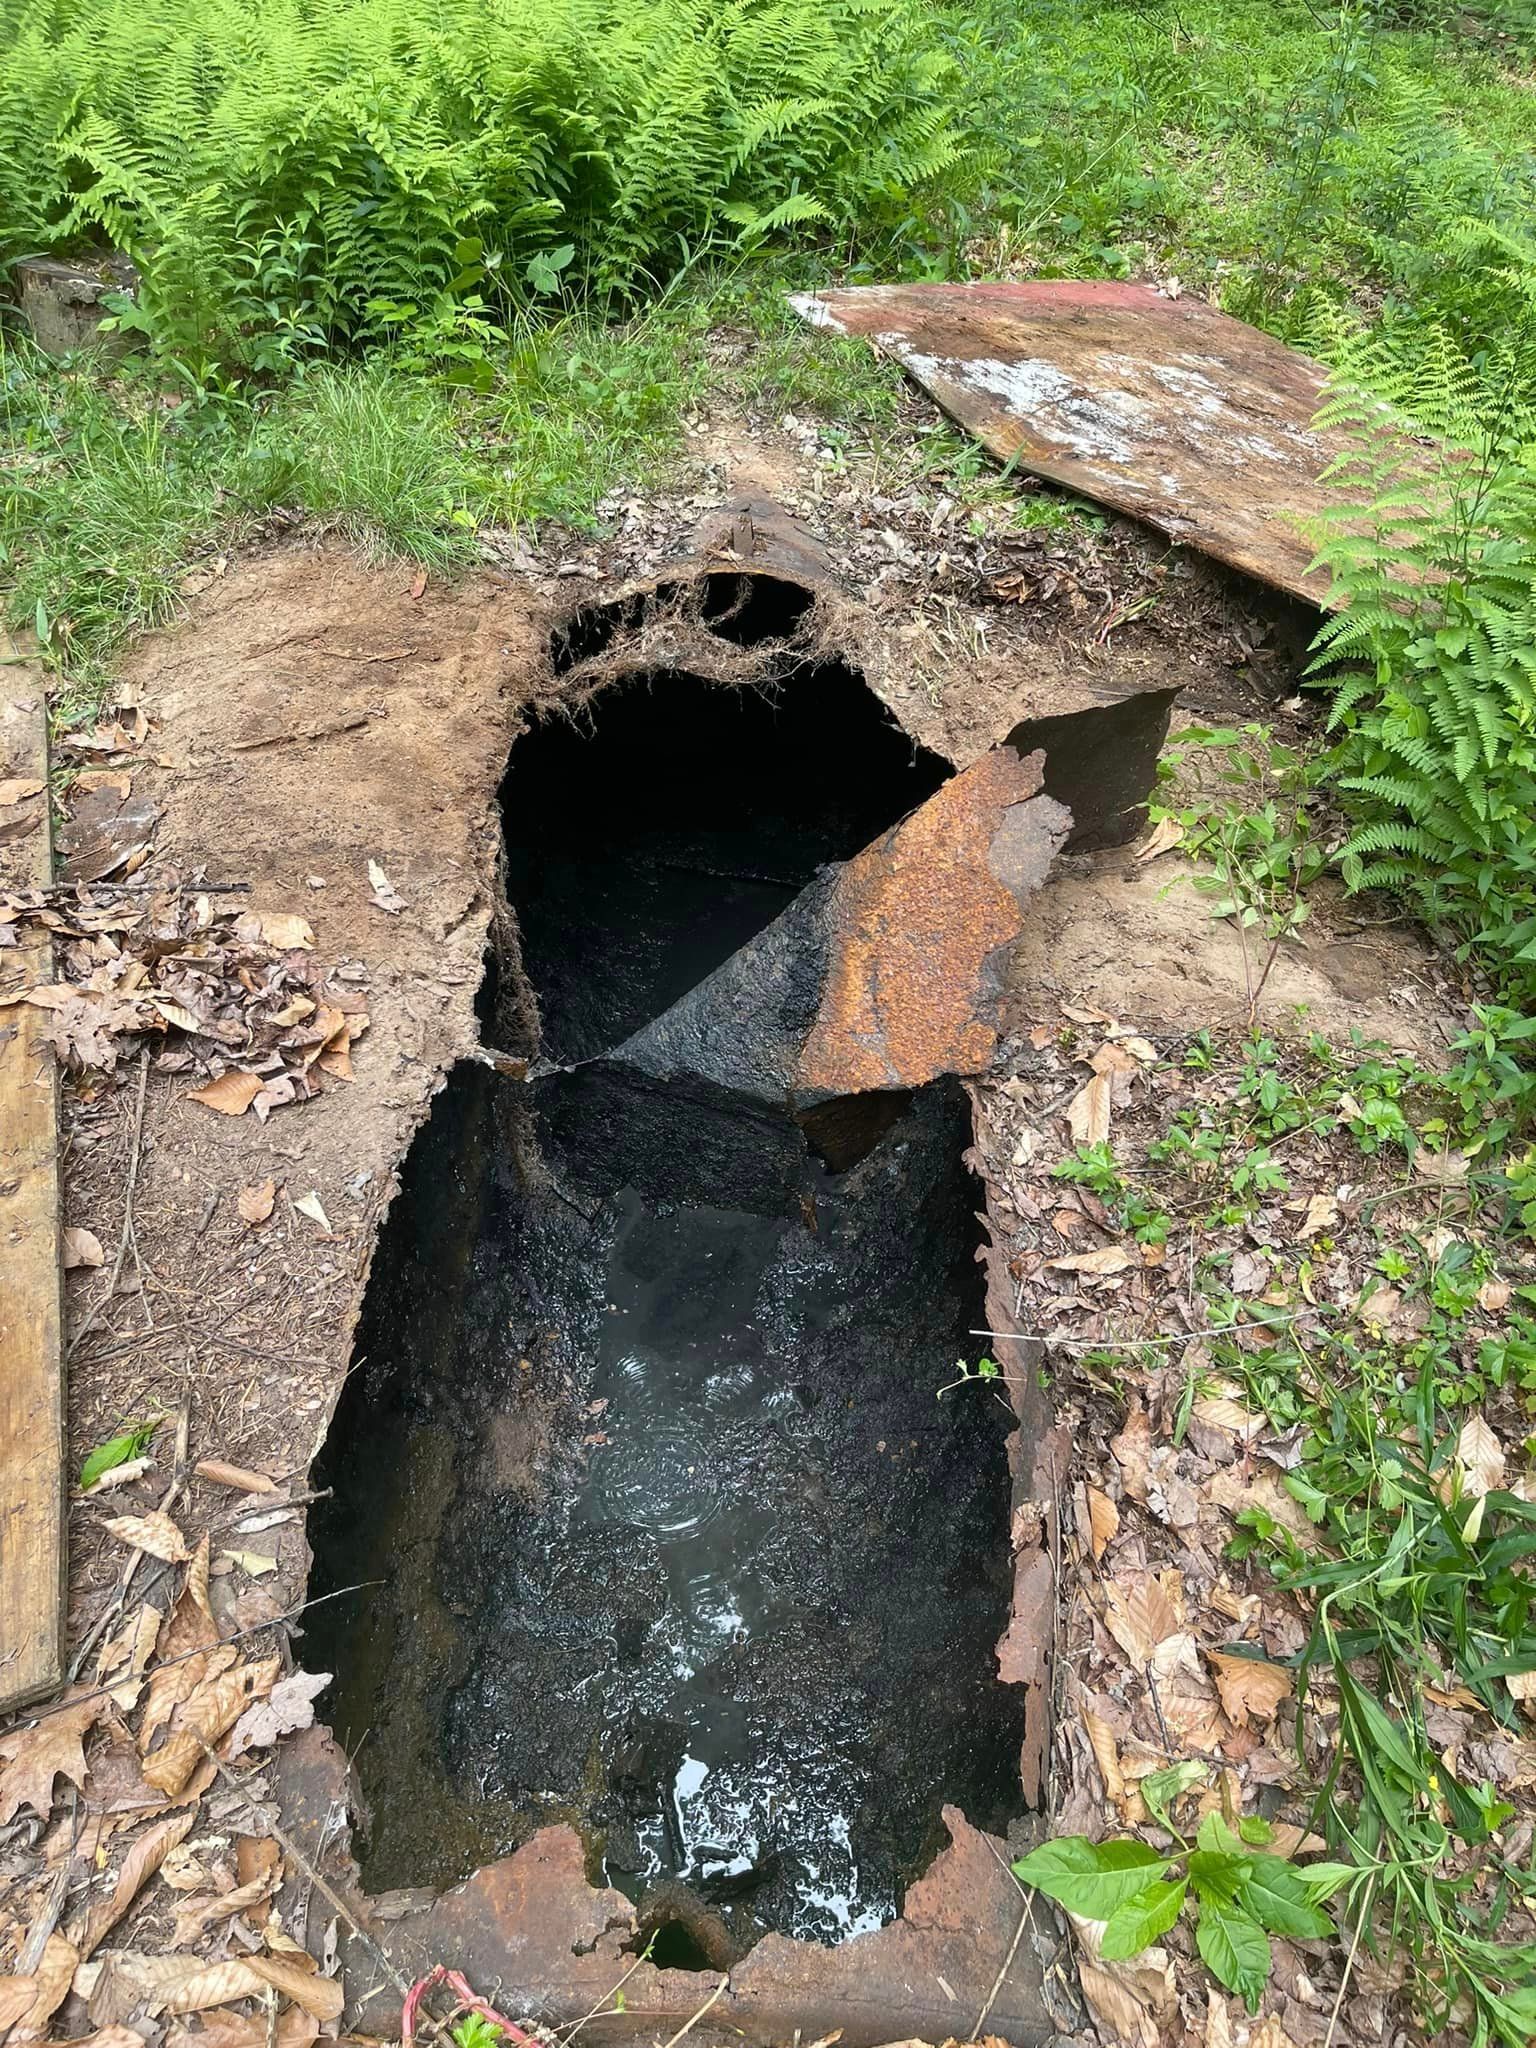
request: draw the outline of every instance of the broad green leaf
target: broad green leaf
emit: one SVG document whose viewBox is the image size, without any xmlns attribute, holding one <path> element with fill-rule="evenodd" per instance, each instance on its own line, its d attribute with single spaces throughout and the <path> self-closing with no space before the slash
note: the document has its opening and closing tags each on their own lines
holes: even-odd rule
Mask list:
<svg viewBox="0 0 1536 2048">
<path fill-rule="evenodd" d="M 1105 1960 L 1123 1960 L 1138 1954 L 1157 1940 L 1174 1925 L 1186 1895 L 1187 1885 L 1184 1880 L 1153 1883 L 1116 1910 L 1107 1921 L 1101 1945 L 1101 1953 Z"/>
<path fill-rule="evenodd" d="M 1165 1875 L 1171 1863 L 1137 1840 L 1121 1839 L 1095 1844 L 1082 1837 L 1065 1837 L 1045 1843 L 1012 1866 L 1014 1875 L 1082 1917 L 1105 1920 L 1152 1881 Z"/>
<path fill-rule="evenodd" d="M 151 1439 L 162 1418 L 156 1417 L 147 1422 L 136 1426 L 92 1450 L 80 1468 L 80 1486 L 87 1489 L 104 1475 L 139 1455 Z"/>
<path fill-rule="evenodd" d="M 1202 1817 L 1196 1836 L 1197 1848 L 1223 1855 L 1240 1855 L 1244 1852 L 1242 1843 L 1229 1827 L 1219 1811 L 1213 1810 Z"/>
<path fill-rule="evenodd" d="M 1313 1902 L 1299 1873 L 1280 1858 L 1259 1852 L 1251 1857 L 1248 1874 L 1241 1884 L 1240 1897 L 1257 1921 L 1270 1932 L 1300 1939 L 1331 1937 L 1335 1931 L 1332 1922 Z"/>
<path fill-rule="evenodd" d="M 1256 2012 L 1271 1965 L 1271 1950 L 1265 1931 L 1245 1911 L 1214 1901 L 1201 1902 L 1196 1931 L 1197 1946 L 1204 1961 L 1222 1985 L 1242 1996 L 1250 2012 Z"/>
<path fill-rule="evenodd" d="M 1309 1864 L 1300 1868 L 1297 1873 L 1302 1879 L 1313 1902 L 1321 1902 L 1361 1876 L 1360 1867 L 1345 1862 L 1323 1861 Z"/>
<path fill-rule="evenodd" d="M 1248 1870 L 1248 1857 L 1245 1853 L 1227 1854 L 1209 1850 L 1198 1850 L 1189 1857 L 1188 1876 L 1202 1902 L 1208 1898 L 1230 1905 L 1236 1903 Z"/>
<path fill-rule="evenodd" d="M 1208 1776 L 1208 1765 L 1190 1759 L 1149 1774 L 1141 1781 L 1139 1789 L 1149 1813 L 1158 1821 L 1165 1820 L 1169 1810 L 1187 1791 Z"/>
<path fill-rule="evenodd" d="M 1248 1816 L 1239 1818 L 1238 1833 L 1243 1843 L 1250 1845 L 1264 1845 L 1273 1840 L 1274 1831 L 1270 1824 L 1260 1816 Z"/>
</svg>

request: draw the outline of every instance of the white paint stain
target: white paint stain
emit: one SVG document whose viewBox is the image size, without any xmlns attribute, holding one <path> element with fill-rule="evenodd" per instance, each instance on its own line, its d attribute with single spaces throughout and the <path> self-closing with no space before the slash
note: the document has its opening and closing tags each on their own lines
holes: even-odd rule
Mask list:
<svg viewBox="0 0 1536 2048">
<path fill-rule="evenodd" d="M 846 335 L 848 329 L 820 296 L 810 293 L 789 294 L 788 303 L 809 325 Z"/>
<path fill-rule="evenodd" d="M 997 396 L 1011 413 L 1076 456 L 1128 464 L 1137 458 L 1137 438 L 1146 430 L 1148 408 L 1135 394 L 1121 390 L 1087 392 L 1053 362 L 1033 357 L 1016 360 L 935 358 L 907 349 L 903 357 L 913 374 L 925 383 L 932 376 Z"/>
</svg>

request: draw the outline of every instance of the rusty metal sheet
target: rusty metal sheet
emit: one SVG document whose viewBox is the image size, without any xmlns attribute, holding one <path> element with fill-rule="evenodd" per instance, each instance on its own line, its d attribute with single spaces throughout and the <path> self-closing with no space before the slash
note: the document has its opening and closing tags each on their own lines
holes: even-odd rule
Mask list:
<svg viewBox="0 0 1536 2048">
<path fill-rule="evenodd" d="M 1041 281 L 1024 283 L 849 288 L 794 296 L 790 302 L 810 324 L 869 339 L 894 357 L 954 418 L 1002 460 L 1149 522 L 1172 538 L 1309 602 L 1322 604 L 1328 578 L 1308 571 L 1314 550 L 1296 526 L 1326 502 L 1318 478 L 1340 447 L 1312 426 L 1326 374 L 1320 365 L 1258 330 L 1192 298 L 1165 299 L 1149 286 L 1111 282 Z"/>
<path fill-rule="evenodd" d="M 758 1101 L 798 1109 L 865 1092 L 914 1089 L 945 1074 L 976 1074 L 986 1069 L 996 1049 L 1005 965 L 1029 908 L 1072 824 L 1069 811 L 1041 792 L 1044 757 L 1003 746 L 982 757 L 870 846 L 808 886 L 775 921 L 693 990 L 607 1057 L 614 1063 L 666 1081 L 692 1078 Z"/>
</svg>

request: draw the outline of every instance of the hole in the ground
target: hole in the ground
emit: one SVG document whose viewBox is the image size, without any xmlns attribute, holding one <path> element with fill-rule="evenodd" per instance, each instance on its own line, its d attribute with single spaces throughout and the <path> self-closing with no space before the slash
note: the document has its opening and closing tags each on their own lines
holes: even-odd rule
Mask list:
<svg viewBox="0 0 1536 2048">
<path fill-rule="evenodd" d="M 335 1495 L 315 1511 L 316 1592 L 363 1586 L 310 1612 L 316 1650 L 342 1675 L 331 1717 L 355 1755 L 371 1815 L 361 1848 L 371 1886 L 451 1882 L 555 1820 L 579 1826 L 598 1874 L 641 1902 L 640 1923 L 688 1969 L 743 1948 L 767 1928 L 834 1941 L 887 1920 L 941 1841 L 944 1802 L 995 1828 L 1017 1811 L 1021 1701 L 994 1666 L 1010 1591 L 1006 1412 L 994 1401 L 935 1400 L 981 1314 L 966 1102 L 956 1084 L 822 1105 L 803 1120 L 710 1085 L 660 1084 L 603 1061 L 518 1089 L 477 1068 L 456 1071 L 412 1151 L 376 1257 L 351 1377 L 318 1474 Z M 548 721 L 517 744 L 504 789 L 511 893 L 548 1051 L 585 1060 L 649 1019 L 762 927 L 825 862 L 850 855 L 938 786 L 944 765 L 915 754 L 853 672 L 833 664 L 800 669 L 766 695 L 675 675 L 618 680 L 592 699 L 580 723 Z"/>
</svg>

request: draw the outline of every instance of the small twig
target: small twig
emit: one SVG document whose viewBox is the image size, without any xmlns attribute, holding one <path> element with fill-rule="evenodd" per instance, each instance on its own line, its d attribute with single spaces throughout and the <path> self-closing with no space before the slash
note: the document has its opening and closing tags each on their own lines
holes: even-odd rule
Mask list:
<svg viewBox="0 0 1536 2048">
<path fill-rule="evenodd" d="M 238 1642 L 295 1619 L 312 1607 L 386 1582 L 379 1579 L 347 1586 L 296 1604 L 275 1614 L 268 1620 L 216 1637 L 210 1648 Z M 47 1706 L 31 1709 L 18 1716 L 15 1725 L 36 1723 L 91 1698 L 108 1696 L 125 1683 L 124 1676 L 119 1676 L 108 1683 L 71 1693 Z M 92 1643 L 114 1611 L 109 1601 L 77 1653 L 72 1676 L 82 1667 Z M 206 1653 L 203 1649 L 194 1649 L 177 1656 L 157 1660 L 155 1669 L 166 1669 Z M 167 1565 L 162 1567 L 160 1578 L 145 1588 L 146 1597 L 173 1569 Z"/>
<path fill-rule="evenodd" d="M 133 1233 L 133 1207 L 140 1162 L 149 1066 L 149 1047 L 140 1048 L 139 1079 L 132 1131 L 128 1171 L 125 1189 L 123 1222 L 116 1254 L 106 1288 L 70 1342 L 66 1352 L 66 1362 L 71 1359 L 84 1337 L 97 1326 L 97 1320 L 113 1298 L 119 1283 Z"/>
<path fill-rule="evenodd" d="M 1323 2048 L 1331 2048 L 1348 1985 L 1371 1906 L 1376 1877 L 1374 1871 L 1367 1885 L 1360 1913 L 1357 1917 L 1352 1943 L 1348 1952 L 1340 1983 L 1331 2013 Z"/>
<path fill-rule="evenodd" d="M 677 2032 L 664 2044 L 664 2048 L 675 2048 L 721 1997 L 729 1987 L 729 1975 L 724 1975 L 707 2000 L 697 2009 Z"/>
<path fill-rule="evenodd" d="M 1033 1920 L 1033 1894 L 1026 1894 L 1024 1905 L 1012 1940 L 986 2000 L 971 2030 L 971 2040 L 980 2040 L 982 2028 L 992 2010 L 1017 1953 L 1026 1927 Z"/>
<path fill-rule="evenodd" d="M 231 743 L 230 752 L 252 751 L 272 746 L 308 742 L 340 734 L 367 725 L 369 721 L 369 714 L 361 713 L 343 720 L 305 730 L 276 733 L 241 742 Z"/>
<path fill-rule="evenodd" d="M 1145 1677 L 1154 1708 L 1165 1752 L 1171 1762 L 1175 1760 L 1175 1752 L 1172 1745 L 1162 1708 L 1152 1665 L 1149 1661 L 1145 1667 Z"/>
<path fill-rule="evenodd" d="M 317 1869 L 271 1814 L 270 1808 L 262 1808 L 209 1744 L 203 1742 L 201 1746 L 207 1759 L 212 1762 L 218 1775 L 258 1819 L 261 1832 L 270 1833 L 314 1888 L 319 1891 L 360 1942 L 368 1949 L 404 2002 L 409 1996 L 412 1988 L 397 1970 L 386 1952 L 357 1919 L 344 1899 Z"/>
<path fill-rule="evenodd" d="M 1291 1314 L 1256 1320 L 1234 1321 L 1176 1333 L 1078 1338 L 1046 1332 L 1008 1332 L 973 1328 L 968 1334 L 996 1340 L 1009 1340 L 1040 1344 L 1047 1347 L 1095 1350 L 1127 1349 L 1136 1347 L 1186 1343 L 1241 1330 L 1270 1328 L 1300 1320 L 1308 1311 L 1298 1310 Z"/>
<path fill-rule="evenodd" d="M 593 2019 L 603 2014 L 611 2001 L 629 1980 L 649 1959 L 651 1945 L 647 1944 L 612 1988 L 582 2017 L 557 2037 L 562 2044 L 567 2044 Z"/>
</svg>

